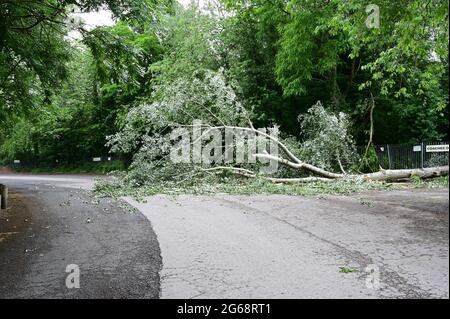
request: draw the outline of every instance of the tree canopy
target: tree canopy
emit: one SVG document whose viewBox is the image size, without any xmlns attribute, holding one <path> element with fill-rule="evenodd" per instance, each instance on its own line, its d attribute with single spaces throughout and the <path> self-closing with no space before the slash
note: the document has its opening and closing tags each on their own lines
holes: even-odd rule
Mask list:
<svg viewBox="0 0 450 319">
<path fill-rule="evenodd" d="M 133 163 L 150 163 L 164 155 L 169 124 L 187 125 L 195 118 L 216 125 L 240 125 L 250 120 L 256 127 L 278 127 L 283 140 L 313 161 L 323 160 L 323 167 L 340 170 L 339 165 L 351 164 L 355 144 L 365 146 L 369 143 L 413 143 L 424 141 L 448 140 L 448 2 L 441 0 L 377 1 L 376 6 L 362 0 L 269 0 L 209 0 L 204 8 L 194 3 L 186 8 L 172 0 L 32 0 L 26 1 L 0 0 L 0 160 L 8 162 L 16 158 L 38 161 L 68 161 L 112 152 Z M 88 28 L 74 18 L 74 12 L 86 12 L 106 9 L 114 16 L 114 25 Z M 325 145 L 327 150 L 338 141 L 343 142 L 330 153 L 311 152 L 311 145 Z M 81 35 L 78 39 L 71 38 L 68 33 L 75 30 Z M 325 158 L 331 154 L 335 157 L 337 151 L 341 162 Z"/>
</svg>

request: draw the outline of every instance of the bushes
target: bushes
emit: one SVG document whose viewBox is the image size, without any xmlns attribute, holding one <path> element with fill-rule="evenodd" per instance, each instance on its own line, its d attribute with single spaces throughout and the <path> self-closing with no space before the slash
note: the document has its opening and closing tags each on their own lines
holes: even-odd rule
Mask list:
<svg viewBox="0 0 450 319">
<path fill-rule="evenodd" d="M 389 168 L 389 163 L 381 163 L 379 158 L 378 157 L 374 146 L 370 145 L 367 151 L 367 154 L 362 158 L 360 163 L 358 166 L 358 170 L 364 173 L 374 172 L 378 170 L 380 166 L 384 168 Z"/>
<path fill-rule="evenodd" d="M 441 166 L 448 165 L 449 163 L 449 155 L 447 154 L 432 154 L 428 160 L 426 162 L 424 166 L 427 167 Z"/>
</svg>

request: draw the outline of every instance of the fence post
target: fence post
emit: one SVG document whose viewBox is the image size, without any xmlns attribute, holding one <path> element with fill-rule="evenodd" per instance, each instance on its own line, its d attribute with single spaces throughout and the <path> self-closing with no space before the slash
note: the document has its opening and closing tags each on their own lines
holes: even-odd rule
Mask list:
<svg viewBox="0 0 450 319">
<path fill-rule="evenodd" d="M 390 153 L 389 144 L 386 144 L 388 156 L 389 165 L 389 169 L 392 169 L 391 164 L 391 158 Z"/>
<path fill-rule="evenodd" d="M 424 166 L 424 142 L 422 142 L 421 145 L 421 167 L 423 170 Z"/>
<path fill-rule="evenodd" d="M 5 209 L 7 208 L 8 192 L 8 188 L 4 185 L 0 184 L 0 209 Z"/>
</svg>

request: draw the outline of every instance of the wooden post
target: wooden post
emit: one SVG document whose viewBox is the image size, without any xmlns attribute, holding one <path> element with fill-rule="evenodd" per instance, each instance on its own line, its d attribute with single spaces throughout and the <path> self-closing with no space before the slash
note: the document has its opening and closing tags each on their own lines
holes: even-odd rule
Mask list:
<svg viewBox="0 0 450 319">
<path fill-rule="evenodd" d="M 0 209 L 5 209 L 7 208 L 8 192 L 8 188 L 4 185 L 0 184 Z"/>
</svg>

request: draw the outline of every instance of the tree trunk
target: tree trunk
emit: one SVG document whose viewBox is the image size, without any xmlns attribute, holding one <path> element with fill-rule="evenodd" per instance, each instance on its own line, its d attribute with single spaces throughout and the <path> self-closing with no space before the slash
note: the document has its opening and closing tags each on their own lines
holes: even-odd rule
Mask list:
<svg viewBox="0 0 450 319">
<path fill-rule="evenodd" d="M 443 166 L 417 169 L 381 170 L 375 173 L 361 174 L 341 174 L 328 171 L 316 166 L 304 162 L 298 158 L 280 141 L 276 138 L 265 133 L 254 129 L 254 128 L 230 126 L 224 126 L 214 127 L 207 125 L 203 125 L 210 129 L 215 128 L 231 128 L 236 130 L 251 131 L 258 135 L 265 137 L 277 144 L 288 159 L 268 154 L 252 154 L 256 158 L 274 161 L 294 169 L 308 171 L 317 176 L 312 176 L 300 178 L 274 178 L 265 176 L 261 176 L 248 169 L 229 166 L 218 166 L 202 170 L 206 172 L 227 170 L 233 173 L 250 178 L 255 178 L 259 176 L 267 180 L 277 183 L 299 183 L 323 181 L 332 181 L 340 179 L 356 180 L 361 178 L 365 180 L 380 181 L 395 181 L 408 179 L 413 176 L 417 176 L 423 179 L 449 175 L 449 166 Z"/>
<path fill-rule="evenodd" d="M 441 166 L 439 167 L 434 167 L 419 169 L 410 169 L 388 170 L 381 170 L 377 172 L 368 174 L 360 175 L 365 179 L 369 180 L 384 181 L 394 181 L 402 179 L 407 179 L 413 176 L 417 176 L 421 178 L 429 178 L 441 176 L 447 176 L 449 173 L 449 166 Z"/>
</svg>

